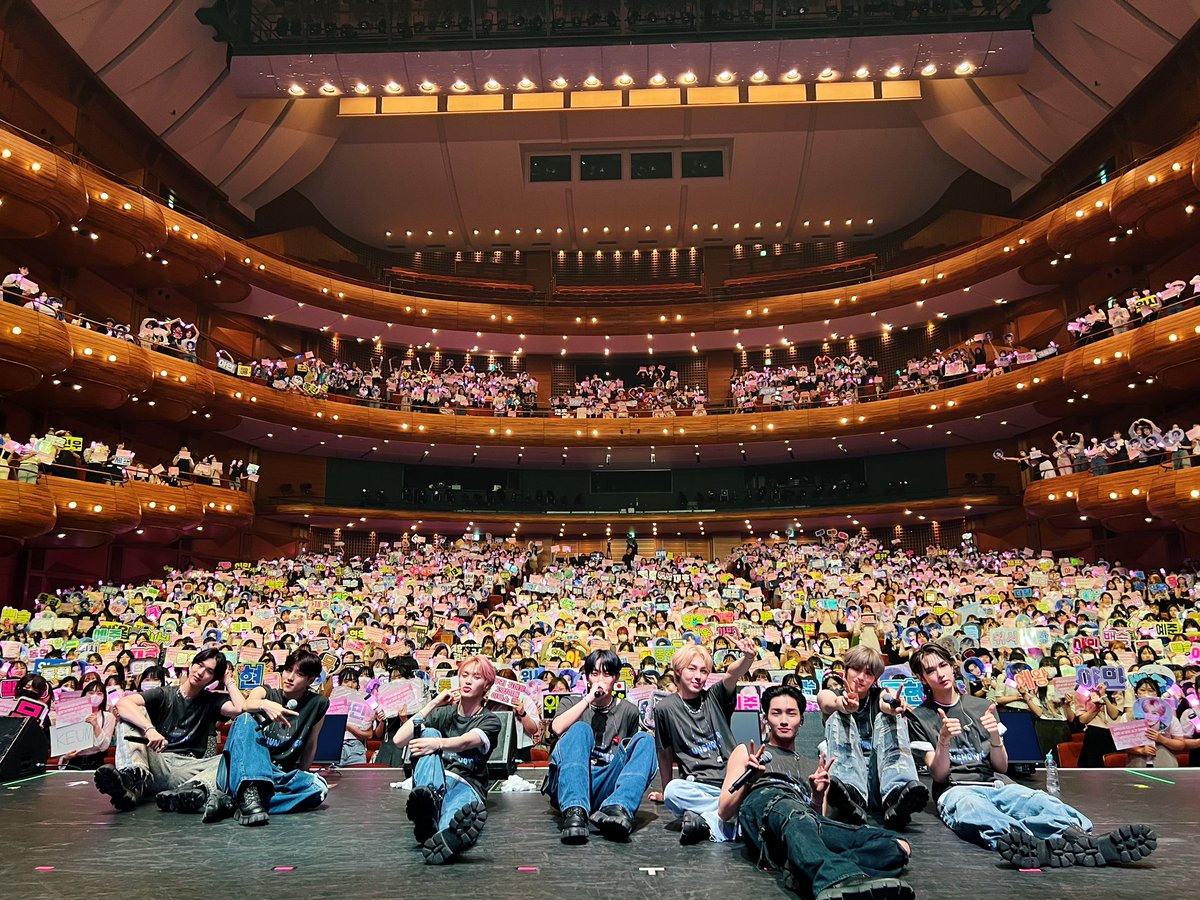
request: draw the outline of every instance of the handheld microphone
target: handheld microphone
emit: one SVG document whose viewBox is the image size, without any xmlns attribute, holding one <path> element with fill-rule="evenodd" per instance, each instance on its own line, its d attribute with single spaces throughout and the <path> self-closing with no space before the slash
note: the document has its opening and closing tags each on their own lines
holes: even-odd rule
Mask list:
<svg viewBox="0 0 1200 900">
<path fill-rule="evenodd" d="M 747 770 L 732 783 L 729 788 L 729 793 L 736 793 L 756 774 L 758 770 L 751 768 L 747 768 Z M 759 761 L 764 765 L 770 762 L 772 758 L 770 750 L 764 749 L 759 756 Z"/>
<path fill-rule="evenodd" d="M 272 721 L 265 711 L 259 709 L 250 713 L 258 724 L 260 729 L 265 729 L 271 725 Z M 297 710 L 298 702 L 295 698 L 287 700 L 284 708 L 291 711 Z"/>
<path fill-rule="evenodd" d="M 148 745 L 148 740 L 144 736 L 136 735 L 127 735 L 125 738 L 126 742 L 144 745 Z"/>
<path fill-rule="evenodd" d="M 413 740 L 421 737 L 423 732 L 423 717 L 419 715 L 416 715 L 411 718 Z"/>
</svg>

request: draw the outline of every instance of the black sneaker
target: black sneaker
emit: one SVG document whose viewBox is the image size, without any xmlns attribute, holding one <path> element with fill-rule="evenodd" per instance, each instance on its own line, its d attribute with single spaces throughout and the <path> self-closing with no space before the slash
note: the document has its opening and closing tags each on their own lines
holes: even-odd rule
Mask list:
<svg viewBox="0 0 1200 900">
<path fill-rule="evenodd" d="M 478 839 L 488 816 L 486 806 L 476 799 L 456 812 L 447 828 L 438 832 L 422 844 L 421 848 L 425 863 L 431 865 L 438 865 L 448 863 L 458 854 L 474 845 Z"/>
<path fill-rule="evenodd" d="M 1150 826 L 1142 824 L 1122 826 L 1094 840 L 1106 864 L 1125 864 L 1137 862 L 1150 855 L 1157 848 L 1157 835 Z"/>
<path fill-rule="evenodd" d="M 156 795 L 155 800 L 159 809 L 166 812 L 193 814 L 202 812 L 209 799 L 209 790 L 204 784 L 194 782 L 183 785 L 174 791 L 163 791 Z"/>
<path fill-rule="evenodd" d="M 264 783 L 253 781 L 244 782 L 239 786 L 236 806 L 235 817 L 239 824 L 246 826 L 256 826 L 269 824 L 269 814 L 267 806 L 270 794 Z"/>
<path fill-rule="evenodd" d="M 624 842 L 629 840 L 633 827 L 633 817 L 624 808 L 617 805 L 609 805 L 592 814 L 590 821 L 603 836 L 609 840 Z"/>
<path fill-rule="evenodd" d="M 98 768 L 94 774 L 94 782 L 98 791 L 108 796 L 112 805 L 117 809 L 123 811 L 133 810 L 140 801 L 144 787 L 148 780 L 148 773 L 138 769 L 118 769 L 114 766 L 105 764 Z"/>
<path fill-rule="evenodd" d="M 913 900 L 915 893 L 912 887 L 902 880 L 893 878 L 873 878 L 864 874 L 851 876 L 822 891 L 816 895 L 815 900 Z"/>
<path fill-rule="evenodd" d="M 232 796 L 220 790 L 214 790 L 209 793 L 208 799 L 203 808 L 202 821 L 207 824 L 221 821 L 232 816 L 235 811 L 235 805 Z"/>
<path fill-rule="evenodd" d="M 883 821 L 886 828 L 897 830 L 905 828 L 909 823 L 913 814 L 924 809 L 929 797 L 928 789 L 918 781 L 911 781 L 891 792 L 883 801 Z"/>
<path fill-rule="evenodd" d="M 442 794 L 428 787 L 420 786 L 411 791 L 406 804 L 406 814 L 414 826 L 414 836 L 417 843 L 422 844 L 433 836 L 438 831 L 437 824 L 440 818 Z"/>
<path fill-rule="evenodd" d="M 1013 828 L 998 839 L 996 848 L 1003 859 L 1020 869 L 1063 868 L 1075 866 L 1092 867 L 1104 866 L 1106 862 L 1095 837 L 1079 829 L 1070 829 L 1062 835 L 1046 839 L 1040 839 L 1020 828 Z"/>
<path fill-rule="evenodd" d="M 580 807 L 570 807 L 562 813 L 563 818 L 560 837 L 563 844 L 577 845 L 586 843 L 589 839 L 588 818 L 586 811 Z"/>
<path fill-rule="evenodd" d="M 711 829 L 706 820 L 700 815 L 691 811 L 686 811 L 683 816 L 680 839 L 681 845 L 692 845 L 708 840 L 711 836 Z"/>
<path fill-rule="evenodd" d="M 867 820 L 865 799 L 861 795 L 858 790 L 845 784 L 840 779 L 830 777 L 827 793 L 827 800 L 831 813 L 831 817 L 850 824 L 860 825 L 865 824 Z"/>
</svg>

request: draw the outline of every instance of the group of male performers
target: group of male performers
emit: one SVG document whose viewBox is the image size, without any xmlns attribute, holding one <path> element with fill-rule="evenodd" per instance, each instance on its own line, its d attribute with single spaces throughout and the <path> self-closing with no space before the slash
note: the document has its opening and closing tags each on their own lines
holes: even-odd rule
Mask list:
<svg viewBox="0 0 1200 900">
<path fill-rule="evenodd" d="M 825 726 L 826 749 L 811 773 L 794 746 L 806 709 L 806 696 L 792 685 L 772 685 L 760 695 L 765 743 L 735 744 L 730 724 L 738 685 L 757 655 L 753 641 L 737 641 L 741 657 L 711 685 L 712 659 L 704 646 L 685 645 L 670 660 L 679 690 L 654 706 L 654 736 L 641 730 L 638 707 L 614 695 L 623 662 L 611 649 L 594 650 L 581 665 L 587 693 L 562 700 L 550 725 L 552 748 L 543 792 L 561 813 L 561 842 L 584 845 L 593 830 L 613 842 L 630 840 L 641 799 L 659 773 L 664 807 L 676 816 L 682 844 L 743 840 L 762 864 L 784 871 L 795 887 L 807 887 L 818 900 L 882 900 L 915 896 L 912 887 L 898 877 L 908 863 L 912 847 L 896 835 L 929 800 L 929 791 L 919 779 L 913 751 L 923 754 L 939 816 L 960 837 L 993 850 L 1020 869 L 1138 862 L 1154 850 L 1158 839 L 1149 825 L 1128 825 L 1098 836 L 1088 818 L 1053 795 L 1011 782 L 996 706 L 958 692 L 953 654 L 935 641 L 921 646 L 910 658 L 910 668 L 925 688 L 926 700 L 915 708 L 877 684 L 885 665 L 878 651 L 858 645 L 846 654 L 844 681 L 816 696 Z M 201 650 L 181 683 L 126 696 L 119 703 L 117 764 L 97 770 L 96 787 L 123 811 L 153 796 L 162 810 L 201 813 L 206 822 L 232 816 L 243 825 L 266 825 L 271 813 L 301 812 L 321 805 L 329 786 L 310 769 L 329 700 L 310 689 L 322 671 L 318 656 L 297 650 L 284 663 L 280 689 L 259 687 L 243 697 L 218 650 Z M 497 672 L 489 659 L 475 655 L 459 664 L 457 688 L 440 692 L 399 728 L 392 740 L 416 761 L 406 810 L 425 863 L 446 864 L 476 843 L 486 821 L 487 759 L 500 738 L 503 723 L 484 704 Z M 204 756 L 219 716 L 236 717 L 221 755 Z M 869 810 L 878 812 L 885 828 L 866 824 Z"/>
</svg>

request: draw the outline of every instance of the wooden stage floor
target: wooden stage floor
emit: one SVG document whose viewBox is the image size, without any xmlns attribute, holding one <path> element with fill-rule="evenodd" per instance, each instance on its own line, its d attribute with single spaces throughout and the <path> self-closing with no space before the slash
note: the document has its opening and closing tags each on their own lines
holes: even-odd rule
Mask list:
<svg viewBox="0 0 1200 900">
<path fill-rule="evenodd" d="M 0 882 L 7 897 L 300 898 L 333 897 L 474 898 L 673 898 L 794 897 L 774 874 L 759 872 L 733 844 L 680 848 L 677 833 L 663 828 L 670 817 L 656 804 L 643 800 L 632 842 L 619 846 L 594 835 L 585 847 L 564 847 L 558 840 L 556 816 L 540 794 L 491 794 L 489 821 L 479 844 L 454 866 L 426 867 L 415 850 L 404 810 L 405 792 L 389 787 L 404 775 L 391 769 L 351 769 L 330 774 L 330 798 L 319 811 L 273 818 L 267 828 L 244 828 L 232 820 L 205 826 L 198 817 L 162 813 L 151 803 L 131 813 L 117 813 L 93 787 L 91 773 L 57 772 L 0 788 Z M 921 898 L 1110 900 L 1194 897 L 1197 885 L 1192 864 L 1200 839 L 1200 769 L 1132 771 L 1117 770 L 1063 770 L 1062 796 L 1094 820 L 1097 832 L 1128 822 L 1149 822 L 1159 833 L 1159 851 L 1137 866 L 1022 873 L 1008 867 L 994 854 L 956 839 L 928 807 L 904 833 L 915 851 L 906 877 Z M 542 770 L 522 770 L 523 777 L 540 780 Z"/>
</svg>

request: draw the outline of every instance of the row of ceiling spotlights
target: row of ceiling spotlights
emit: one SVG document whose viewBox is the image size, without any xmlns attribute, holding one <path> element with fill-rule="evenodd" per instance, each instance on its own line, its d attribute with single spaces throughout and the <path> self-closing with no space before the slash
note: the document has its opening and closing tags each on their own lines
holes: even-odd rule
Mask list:
<svg viewBox="0 0 1200 900">
<path fill-rule="evenodd" d="M 677 84 L 687 87 L 698 85 L 699 77 L 689 70 L 678 77 Z M 729 70 L 724 70 L 715 77 L 717 84 L 728 85 L 738 80 L 736 74 Z M 785 83 L 798 83 L 802 76 L 798 69 L 792 68 L 780 76 L 779 80 Z M 615 86 L 622 88 L 632 87 L 636 80 L 626 72 L 614 79 Z M 955 74 L 962 76 L 973 74 L 977 67 L 968 61 L 963 61 L 954 70 Z M 426 78 L 418 84 L 418 90 L 427 94 L 438 93 L 439 86 Z M 761 68 L 748 77 L 753 84 L 763 84 L 770 81 L 770 76 Z M 384 92 L 392 95 L 403 93 L 404 87 L 393 79 L 382 86 Z M 331 82 L 326 81 L 319 88 L 319 92 L 327 96 L 336 96 L 342 91 Z M 491 77 L 482 85 L 485 91 L 495 93 L 503 90 L 505 86 Z M 656 72 L 647 82 L 653 87 L 665 87 L 669 83 L 665 75 Z M 602 87 L 602 80 L 593 74 L 586 77 L 582 83 L 585 88 L 594 89 Z M 827 66 L 817 76 L 820 81 L 833 81 L 840 73 Z M 468 93 L 472 87 L 460 78 L 449 86 L 455 93 Z M 533 91 L 537 86 L 530 78 L 524 77 L 515 85 L 519 91 Z M 566 90 L 571 84 L 564 77 L 558 76 L 550 84 L 556 90 Z M 363 82 L 357 82 L 352 89 L 355 94 L 364 95 L 371 93 L 371 86 Z M 898 63 L 885 71 L 886 77 L 897 78 L 906 71 Z M 921 76 L 930 77 L 939 72 L 937 64 L 929 63 L 920 70 Z M 294 96 L 304 96 L 308 91 L 301 85 L 293 82 L 287 91 Z M 855 78 L 866 79 L 872 74 L 865 65 L 853 72 Z"/>
</svg>

